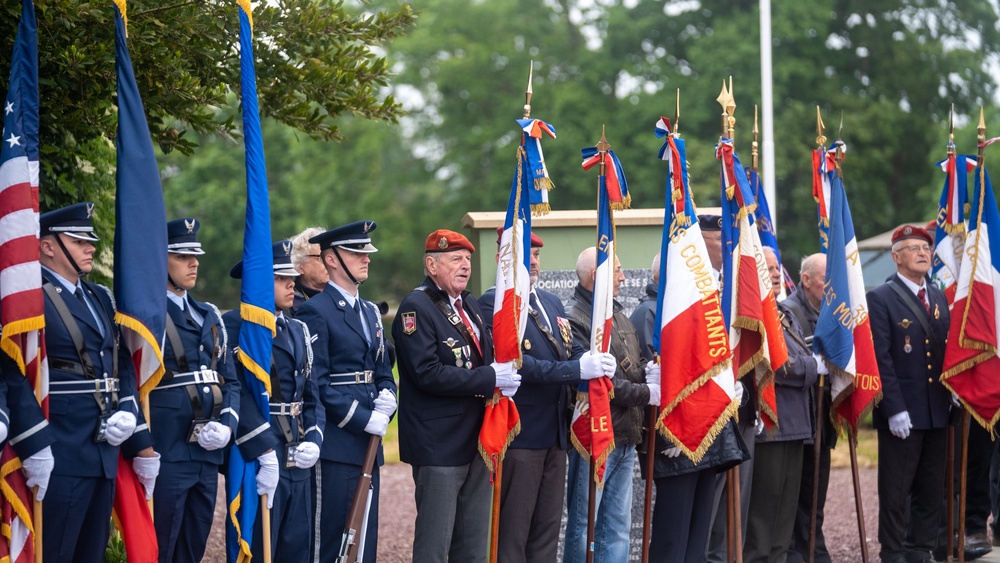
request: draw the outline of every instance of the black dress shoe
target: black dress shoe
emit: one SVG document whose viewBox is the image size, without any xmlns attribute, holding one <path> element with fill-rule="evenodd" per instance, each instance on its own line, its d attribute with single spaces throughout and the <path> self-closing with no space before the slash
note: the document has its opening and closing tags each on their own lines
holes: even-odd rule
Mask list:
<svg viewBox="0 0 1000 563">
<path fill-rule="evenodd" d="M 964 549 L 965 553 L 965 560 L 971 560 L 976 559 L 984 556 L 992 551 L 992 546 L 985 532 L 966 536 Z"/>
</svg>

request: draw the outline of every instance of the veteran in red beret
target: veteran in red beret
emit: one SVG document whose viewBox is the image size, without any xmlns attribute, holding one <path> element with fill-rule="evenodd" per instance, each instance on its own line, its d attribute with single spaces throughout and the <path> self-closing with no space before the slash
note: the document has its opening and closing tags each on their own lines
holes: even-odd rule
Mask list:
<svg viewBox="0 0 1000 563">
<path fill-rule="evenodd" d="M 880 557 L 883 562 L 929 561 L 938 532 L 939 519 L 944 510 L 946 429 L 950 411 L 950 394 L 939 381 L 949 326 L 948 304 L 944 293 L 932 284 L 927 276 L 932 264 L 933 239 L 925 228 L 903 224 L 892 235 L 892 256 L 898 271 L 884 283 L 867 293 L 871 328 L 881 381 L 882 399 L 873 411 L 873 420 L 878 436 L 878 476 Z"/>
<path fill-rule="evenodd" d="M 391 330 L 397 351 L 399 380 L 399 436 L 401 461 L 412 465 L 417 513 L 412 561 L 441 561 L 486 562 L 491 498 L 490 476 L 478 452 L 478 437 L 485 410 L 485 398 L 491 397 L 495 386 L 512 394 L 521 383 L 512 363 L 494 363 L 491 333 L 484 324 L 480 303 L 466 290 L 472 271 L 473 244 L 461 233 L 442 229 L 428 235 L 424 247 L 425 280 L 401 301 Z"/>
</svg>

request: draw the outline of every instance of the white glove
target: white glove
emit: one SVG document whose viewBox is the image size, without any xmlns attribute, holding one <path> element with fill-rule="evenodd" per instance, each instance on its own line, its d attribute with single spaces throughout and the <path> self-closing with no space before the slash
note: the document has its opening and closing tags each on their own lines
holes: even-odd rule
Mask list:
<svg viewBox="0 0 1000 563">
<path fill-rule="evenodd" d="M 681 453 L 681 449 L 675 446 L 667 449 L 662 452 L 666 457 L 670 458 L 674 458 L 678 457 Z"/>
<path fill-rule="evenodd" d="M 951 401 L 953 406 L 961 410 L 962 406 L 962 405 L 958 397 L 955 393 L 951 393 Z"/>
<path fill-rule="evenodd" d="M 138 457 L 133 458 L 133 470 L 146 491 L 146 500 L 152 499 L 156 481 L 160 467 L 160 454 L 155 452 L 153 457 Z"/>
<path fill-rule="evenodd" d="M 372 411 L 370 418 L 365 428 L 365 432 L 373 435 L 384 436 L 386 433 L 389 422 L 389 417 L 382 413 L 377 411 Z"/>
<path fill-rule="evenodd" d="M 611 353 L 600 353 L 601 366 L 604 371 L 604 375 L 610 378 L 613 378 L 617 370 L 618 364 L 617 360 Z"/>
<path fill-rule="evenodd" d="M 293 457 L 296 467 L 307 469 L 313 467 L 319 458 L 320 452 L 319 446 L 313 442 L 305 441 L 298 446 L 295 451 Z"/>
<path fill-rule="evenodd" d="M 661 381 L 661 373 L 660 366 L 651 360 L 645 367 L 645 380 L 648 385 L 659 385 Z"/>
<path fill-rule="evenodd" d="M 113 446 L 118 446 L 130 437 L 136 428 L 136 416 L 126 411 L 117 411 L 108 418 L 105 433 L 105 437 L 108 443 Z"/>
<path fill-rule="evenodd" d="M 889 422 L 890 433 L 900 439 L 905 439 L 910 435 L 910 430 L 913 426 L 909 416 L 908 411 L 903 411 L 890 417 L 888 422 Z"/>
<path fill-rule="evenodd" d="M 22 462 L 23 470 L 25 474 L 27 487 L 31 489 L 37 486 L 38 490 L 35 500 L 42 501 L 45 495 L 54 466 L 54 458 L 52 452 L 51 447 L 47 446 Z"/>
<path fill-rule="evenodd" d="M 6 439 L 8 435 L 8 427 L 6 423 L 0 422 L 0 443 L 4 442 Z"/>
<path fill-rule="evenodd" d="M 512 394 L 504 396 L 512 396 L 520 385 L 522 376 L 516 372 L 513 366 L 513 362 L 498 363 L 493 362 L 491 365 L 495 372 L 495 386 L 502 391 L 510 390 Z"/>
<path fill-rule="evenodd" d="M 518 387 L 506 387 L 504 388 L 500 388 L 500 392 L 504 397 L 511 398 L 517 393 Z"/>
<path fill-rule="evenodd" d="M 605 372 L 600 354 L 595 354 L 591 351 L 588 351 L 580 357 L 580 380 L 589 380 L 603 376 Z"/>
<path fill-rule="evenodd" d="M 652 406 L 659 406 L 661 398 L 661 388 L 659 384 L 646 384 L 649 389 L 650 395 L 648 404 Z"/>
<path fill-rule="evenodd" d="M 765 429 L 765 425 L 763 420 L 759 413 L 758 414 L 755 423 L 755 431 L 756 435 L 760 435 Z"/>
<path fill-rule="evenodd" d="M 822 356 L 814 352 L 812 356 L 816 362 L 817 366 L 817 375 L 828 375 L 829 371 L 824 360 L 823 360 Z"/>
<path fill-rule="evenodd" d="M 279 466 L 276 454 L 273 450 L 262 455 L 257 458 L 260 464 L 256 477 L 258 495 L 266 495 L 267 505 L 269 509 L 273 507 L 274 497 L 277 487 L 279 479 Z"/>
<path fill-rule="evenodd" d="M 394 414 L 397 408 L 397 403 L 395 395 L 387 389 L 382 389 L 374 401 L 374 410 L 390 417 Z"/>
<path fill-rule="evenodd" d="M 229 442 L 232 435 L 232 429 L 216 421 L 208 421 L 199 433 L 197 440 L 199 445 L 206 450 L 211 451 L 225 447 Z"/>
<path fill-rule="evenodd" d="M 734 398 L 737 403 L 742 404 L 742 400 L 744 393 L 744 387 L 741 381 L 737 380 L 735 383 L 735 393 Z"/>
</svg>

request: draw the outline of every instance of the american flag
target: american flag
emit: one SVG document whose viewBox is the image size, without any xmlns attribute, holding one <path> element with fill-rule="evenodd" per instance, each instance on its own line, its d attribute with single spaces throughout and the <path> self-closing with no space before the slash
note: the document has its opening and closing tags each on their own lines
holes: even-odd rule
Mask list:
<svg viewBox="0 0 1000 563">
<path fill-rule="evenodd" d="M 0 145 L 0 323 L 3 327 L 0 348 L 14 360 L 23 374 L 28 375 L 47 416 L 48 380 L 44 349 L 44 306 L 39 259 L 39 216 L 38 195 L 39 179 L 37 30 L 32 0 L 22 0 L 22 13 L 12 55 L 9 88 L 5 99 L 2 138 Z M 4 541 L 1 549 L 11 562 L 31 561 L 33 557 L 31 514 L 32 499 L 20 469 L 20 462 L 7 445 L 0 460 L 0 477 L 3 493 L 0 505 Z"/>
</svg>

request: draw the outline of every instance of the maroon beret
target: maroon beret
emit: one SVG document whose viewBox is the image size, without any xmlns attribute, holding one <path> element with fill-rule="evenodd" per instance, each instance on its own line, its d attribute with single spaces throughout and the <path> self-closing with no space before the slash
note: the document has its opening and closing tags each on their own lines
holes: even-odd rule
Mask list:
<svg viewBox="0 0 1000 563">
<path fill-rule="evenodd" d="M 543 240 L 535 232 L 531 232 L 531 247 L 536 247 L 540 248 L 544 246 Z M 504 229 L 502 225 L 496 229 L 497 233 L 497 244 L 499 244 Z"/>
<path fill-rule="evenodd" d="M 440 229 L 431 233 L 427 238 L 425 244 L 425 253 L 436 252 L 450 252 L 464 249 L 474 253 L 476 249 L 471 242 L 462 234 L 450 230 Z"/>
<path fill-rule="evenodd" d="M 895 230 L 891 238 L 891 243 L 894 244 L 898 241 L 909 239 L 922 239 L 932 246 L 934 245 L 934 240 L 925 228 L 908 225 L 903 225 Z"/>
</svg>

